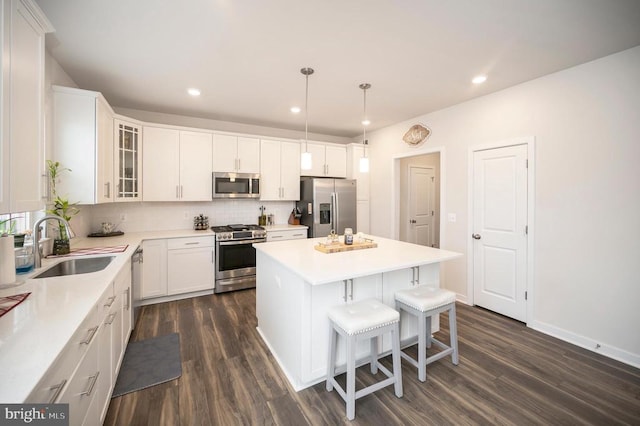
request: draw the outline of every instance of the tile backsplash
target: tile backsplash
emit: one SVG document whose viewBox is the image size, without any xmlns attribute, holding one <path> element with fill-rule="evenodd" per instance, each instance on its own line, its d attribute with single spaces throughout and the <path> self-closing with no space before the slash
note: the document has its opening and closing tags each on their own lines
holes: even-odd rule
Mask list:
<svg viewBox="0 0 640 426">
<path fill-rule="evenodd" d="M 85 206 L 80 206 L 81 212 L 71 223 L 78 236 L 85 236 L 89 233 L 100 231 L 102 222 L 111 222 L 117 225 L 116 229 L 125 232 L 136 232 L 160 230 L 192 229 L 194 217 L 202 214 L 209 217 L 209 225 L 223 225 L 235 223 L 250 224 L 257 224 L 260 213 L 260 206 L 265 206 L 265 215 L 274 214 L 276 224 L 286 224 L 289 216 L 296 203 L 292 201 L 274 202 L 265 202 L 254 200 L 217 200 L 209 202 L 198 202 L 184 203 L 180 202 L 152 203 L 115 203 Z"/>
</svg>

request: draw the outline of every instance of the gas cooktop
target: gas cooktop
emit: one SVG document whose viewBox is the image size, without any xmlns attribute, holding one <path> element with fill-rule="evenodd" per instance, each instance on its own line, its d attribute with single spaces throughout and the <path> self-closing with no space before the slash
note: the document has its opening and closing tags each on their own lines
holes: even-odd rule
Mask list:
<svg viewBox="0 0 640 426">
<path fill-rule="evenodd" d="M 211 228 L 215 233 L 222 232 L 247 231 L 260 230 L 264 230 L 264 228 L 260 226 L 251 224 L 250 225 L 238 224 L 229 224 L 231 225 L 218 226 L 214 226 Z"/>
<path fill-rule="evenodd" d="M 258 239 L 262 239 L 266 238 L 266 232 L 263 227 L 256 225 L 230 224 L 232 225 L 218 226 L 214 226 L 210 229 L 216 234 L 216 240 L 237 240 Z"/>
</svg>

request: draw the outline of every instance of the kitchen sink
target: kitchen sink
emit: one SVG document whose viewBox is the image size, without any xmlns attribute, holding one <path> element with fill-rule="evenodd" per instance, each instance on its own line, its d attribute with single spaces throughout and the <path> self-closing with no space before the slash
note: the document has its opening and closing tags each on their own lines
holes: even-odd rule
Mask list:
<svg viewBox="0 0 640 426">
<path fill-rule="evenodd" d="M 52 266 L 40 273 L 32 277 L 35 279 L 74 275 L 96 272 L 105 269 L 115 258 L 115 256 L 104 256 L 106 257 L 82 258 L 78 258 L 65 260 Z"/>
</svg>

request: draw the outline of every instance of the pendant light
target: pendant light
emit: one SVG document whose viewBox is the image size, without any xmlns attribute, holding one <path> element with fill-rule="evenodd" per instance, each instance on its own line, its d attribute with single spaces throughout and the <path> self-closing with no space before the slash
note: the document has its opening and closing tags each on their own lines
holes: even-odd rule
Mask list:
<svg viewBox="0 0 640 426">
<path fill-rule="evenodd" d="M 359 85 L 359 88 L 363 90 L 363 117 L 362 121 L 363 129 L 363 155 L 360 159 L 359 166 L 359 171 L 362 173 L 369 173 L 369 159 L 366 154 L 368 142 L 366 138 L 366 126 L 370 124 L 370 122 L 368 119 L 366 109 L 366 91 L 371 88 L 371 84 L 367 83 L 363 83 Z"/>
<path fill-rule="evenodd" d="M 305 151 L 301 155 L 301 170 L 310 170 L 312 167 L 312 156 L 310 152 L 308 152 L 308 83 L 309 75 L 314 74 L 314 69 L 307 67 L 300 69 L 300 72 L 304 75 L 306 80 L 305 97 Z"/>
</svg>

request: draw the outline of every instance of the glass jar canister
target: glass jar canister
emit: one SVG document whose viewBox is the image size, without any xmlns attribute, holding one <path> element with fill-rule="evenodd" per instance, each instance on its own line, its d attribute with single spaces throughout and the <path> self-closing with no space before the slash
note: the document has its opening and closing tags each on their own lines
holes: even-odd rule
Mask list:
<svg viewBox="0 0 640 426">
<path fill-rule="evenodd" d="M 353 243 L 353 230 L 350 228 L 345 228 L 344 239 L 345 246 L 346 245 L 352 245 Z"/>
</svg>

